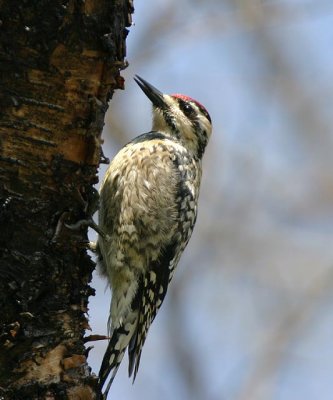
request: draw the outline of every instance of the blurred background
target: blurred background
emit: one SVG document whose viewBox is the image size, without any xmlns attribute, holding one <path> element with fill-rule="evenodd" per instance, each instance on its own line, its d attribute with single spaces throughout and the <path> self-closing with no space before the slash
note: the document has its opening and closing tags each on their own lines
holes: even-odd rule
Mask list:
<svg viewBox="0 0 333 400">
<path fill-rule="evenodd" d="M 151 104 L 132 79 L 137 73 L 165 93 L 185 93 L 205 104 L 212 118 L 214 130 L 203 161 L 204 168 L 197 224 L 191 240 L 181 260 L 164 303 L 148 334 L 135 385 L 127 377 L 127 354 L 110 391 L 111 399 L 182 400 L 332 400 L 333 396 L 333 135 L 333 4 L 331 0 L 182 0 L 158 0 L 146 2 L 135 0 L 134 24 L 127 39 L 127 58 L 130 64 L 123 74 L 126 80 L 126 91 L 115 93 L 106 118 L 104 153 L 111 158 L 126 143 L 138 134 L 151 130 Z M 93 284 L 97 291 L 90 304 L 90 322 L 93 333 L 105 334 L 110 298 L 110 293 L 96 273 Z M 107 342 L 97 342 L 88 359 L 97 374 Z M 104 174 L 106 167 L 102 166 L 100 172 Z"/>
</svg>

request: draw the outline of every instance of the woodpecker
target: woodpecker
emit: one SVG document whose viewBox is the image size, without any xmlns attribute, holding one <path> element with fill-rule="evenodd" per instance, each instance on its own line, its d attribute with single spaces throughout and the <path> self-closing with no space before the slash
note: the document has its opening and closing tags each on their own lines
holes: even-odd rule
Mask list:
<svg viewBox="0 0 333 400">
<path fill-rule="evenodd" d="M 192 233 L 197 214 L 197 206 L 202 170 L 201 161 L 212 130 L 211 119 L 206 109 L 198 102 L 187 96 L 179 94 L 170 95 L 162 93 L 149 83 L 137 75 L 135 81 L 151 101 L 153 114 L 152 130 L 137 137 L 120 150 L 110 164 L 100 190 L 99 228 L 103 235 L 99 234 L 96 249 L 101 272 L 107 279 L 111 287 L 112 297 L 108 325 L 110 340 L 99 371 L 99 387 L 101 391 L 112 372 L 103 397 L 105 399 L 125 353 L 128 348 L 129 364 L 129 376 L 133 375 L 133 383 L 138 371 L 142 349 L 149 329 L 164 299 L 175 269 Z"/>
</svg>

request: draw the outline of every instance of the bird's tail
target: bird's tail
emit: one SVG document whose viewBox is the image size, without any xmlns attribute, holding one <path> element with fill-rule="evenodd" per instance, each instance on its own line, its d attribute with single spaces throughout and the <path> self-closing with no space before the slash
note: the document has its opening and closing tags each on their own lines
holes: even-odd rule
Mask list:
<svg viewBox="0 0 333 400">
<path fill-rule="evenodd" d="M 119 367 L 124 355 L 126 349 L 134 333 L 136 326 L 136 319 L 133 315 L 129 322 L 124 323 L 119 327 L 113 330 L 108 346 L 103 358 L 99 373 L 99 381 L 98 385 L 101 392 L 110 374 L 112 375 L 109 380 L 102 398 L 106 399 L 111 386 L 114 379 L 117 373 Z"/>
</svg>

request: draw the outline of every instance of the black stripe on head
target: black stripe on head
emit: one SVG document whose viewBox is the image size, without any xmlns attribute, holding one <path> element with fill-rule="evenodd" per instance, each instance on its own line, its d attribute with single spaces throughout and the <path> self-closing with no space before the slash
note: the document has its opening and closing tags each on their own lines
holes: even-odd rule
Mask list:
<svg viewBox="0 0 333 400">
<path fill-rule="evenodd" d="M 200 125 L 198 121 L 196 120 L 194 121 L 193 122 L 194 128 L 197 133 L 197 140 L 198 138 L 197 145 L 197 155 L 199 159 L 201 159 L 203 155 L 208 142 L 208 138 L 207 133 L 205 130 L 202 130 Z"/>
<path fill-rule="evenodd" d="M 163 117 L 166 123 L 171 129 L 172 132 L 175 137 L 179 139 L 181 135 L 177 127 L 171 114 L 168 109 L 164 109 L 163 111 L 162 109 L 163 115 Z"/>
<path fill-rule="evenodd" d="M 208 112 L 207 111 L 200 103 L 196 102 L 195 103 L 196 105 L 204 116 L 208 119 L 210 123 L 212 123 L 211 118 Z"/>
<path fill-rule="evenodd" d="M 208 140 L 207 132 L 203 130 L 200 124 L 197 111 L 195 108 L 196 106 L 199 110 L 209 121 L 211 124 L 211 120 L 209 115 L 205 108 L 198 102 L 192 99 L 187 100 L 187 97 L 185 100 L 181 97 L 176 97 L 180 109 L 189 120 L 194 128 L 194 132 L 197 134 L 198 144 L 197 154 L 198 158 L 201 158 L 205 150 Z"/>
<path fill-rule="evenodd" d="M 196 100 L 188 96 L 180 94 L 174 94 L 173 97 L 177 99 L 178 102 L 180 107 L 184 113 L 184 114 L 190 118 L 191 118 L 190 113 L 191 103 L 195 104 L 203 115 L 208 119 L 211 124 L 211 118 L 208 112 L 204 106 Z"/>
</svg>

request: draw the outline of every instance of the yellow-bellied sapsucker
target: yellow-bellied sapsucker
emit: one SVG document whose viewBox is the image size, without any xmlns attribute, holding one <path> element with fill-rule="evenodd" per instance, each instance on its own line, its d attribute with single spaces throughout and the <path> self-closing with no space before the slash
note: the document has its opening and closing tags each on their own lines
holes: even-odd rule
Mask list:
<svg viewBox="0 0 333 400">
<path fill-rule="evenodd" d="M 110 339 L 99 373 L 99 384 L 101 390 L 112 371 L 104 396 L 106 398 L 127 347 L 129 356 L 129 375 L 135 379 L 139 366 L 142 348 L 149 328 L 165 297 L 169 284 L 181 255 L 189 240 L 196 220 L 198 199 L 201 177 L 201 160 L 212 130 L 210 115 L 202 105 L 188 96 L 178 94 L 172 95 L 163 94 L 143 79 L 137 76 L 135 80 L 153 104 L 153 120 L 152 131 L 139 136 L 126 145 L 113 159 L 106 173 L 100 192 L 99 228 L 105 235 L 98 237 L 97 250 L 102 273 L 108 278 L 111 287 L 112 297 L 108 324 Z"/>
</svg>

